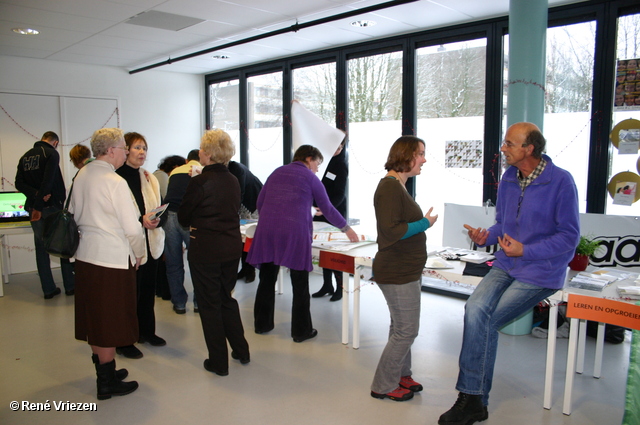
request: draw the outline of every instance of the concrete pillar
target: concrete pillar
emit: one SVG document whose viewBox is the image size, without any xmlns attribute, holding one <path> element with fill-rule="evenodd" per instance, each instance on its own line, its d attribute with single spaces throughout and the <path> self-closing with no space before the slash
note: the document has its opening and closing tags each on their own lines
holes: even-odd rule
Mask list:
<svg viewBox="0 0 640 425">
<path fill-rule="evenodd" d="M 507 115 L 507 126 L 517 122 L 526 121 L 536 124 L 542 131 L 544 117 L 546 65 L 546 35 L 548 15 L 548 0 L 509 0 L 509 53 Z"/>
</svg>

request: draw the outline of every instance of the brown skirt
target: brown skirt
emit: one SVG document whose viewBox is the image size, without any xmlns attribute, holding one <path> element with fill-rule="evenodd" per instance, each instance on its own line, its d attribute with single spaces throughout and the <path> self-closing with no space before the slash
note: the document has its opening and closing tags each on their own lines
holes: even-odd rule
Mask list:
<svg viewBox="0 0 640 425">
<path fill-rule="evenodd" d="M 138 322 L 136 314 L 136 270 L 131 265 L 128 270 L 103 267 L 80 261 L 75 261 L 75 339 L 86 341 L 91 345 L 102 347 L 117 347 L 130 345 L 138 341 Z"/>
</svg>

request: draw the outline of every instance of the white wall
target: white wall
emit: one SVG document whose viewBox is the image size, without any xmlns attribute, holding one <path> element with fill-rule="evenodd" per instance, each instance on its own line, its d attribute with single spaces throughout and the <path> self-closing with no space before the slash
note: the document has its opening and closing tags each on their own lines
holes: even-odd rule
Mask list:
<svg viewBox="0 0 640 425">
<path fill-rule="evenodd" d="M 4 190 L 12 190 L 18 158 L 47 130 L 60 132 L 62 148 L 58 148 L 63 157 L 61 163 L 67 184 L 74 172 L 68 161 L 68 151 L 72 145 L 90 137 L 93 131 L 103 126 L 117 126 L 117 116 L 106 122 L 114 108 L 113 104 L 118 106 L 120 127 L 125 131 L 137 131 L 145 136 L 149 144 L 149 151 L 145 168 L 153 172 L 163 156 L 179 154 L 186 157 L 189 150 L 197 148 L 204 128 L 204 80 L 202 76 L 155 70 L 131 75 L 122 68 L 84 65 L 0 55 L 0 105 L 7 111 L 0 110 L 1 156 L 0 160 Z M 9 248 L 11 272 L 16 273 L 36 270 L 32 234 L 5 237 L 2 243 Z M 64 111 L 81 121 L 92 112 L 97 124 L 71 125 L 74 117 L 64 116 Z M 95 111 L 82 111 L 84 104 L 88 105 Z"/>
<path fill-rule="evenodd" d="M 30 94 L 45 94 L 49 95 L 116 98 L 119 104 L 120 114 L 120 126 L 125 131 L 137 131 L 145 136 L 150 146 L 146 168 L 154 172 L 161 157 L 175 154 L 186 156 L 189 150 L 198 147 L 201 135 L 205 128 L 204 109 L 204 76 L 153 70 L 131 75 L 125 70 L 117 67 L 96 66 L 5 56 L 0 56 L 0 91 Z M 33 117 L 33 122 L 25 124 L 35 127 L 37 123 L 37 117 Z M 35 135 L 40 137 L 46 129 Z M 6 109 L 9 105 L 2 105 Z"/>
</svg>

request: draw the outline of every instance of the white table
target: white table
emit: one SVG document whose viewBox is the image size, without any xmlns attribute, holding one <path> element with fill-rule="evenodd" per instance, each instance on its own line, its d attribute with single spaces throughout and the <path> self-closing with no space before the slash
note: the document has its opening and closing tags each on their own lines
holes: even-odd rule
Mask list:
<svg viewBox="0 0 640 425">
<path fill-rule="evenodd" d="M 313 255 L 318 255 L 322 252 L 333 254 L 339 262 L 341 256 L 348 257 L 353 261 L 353 265 L 349 264 L 345 267 L 337 270 L 343 271 L 342 325 L 342 344 L 349 344 L 350 299 L 353 294 L 353 316 L 351 333 L 352 339 L 352 348 L 358 349 L 360 344 L 360 294 L 361 280 L 371 273 L 365 273 L 365 269 L 371 269 L 375 255 L 378 249 L 376 244 L 369 244 L 347 251 L 332 251 L 332 249 L 313 247 Z M 462 275 L 465 265 L 463 261 L 448 261 L 454 267 L 450 269 L 437 269 L 438 278 L 469 285 L 477 285 L 482 278 L 474 276 L 466 276 Z M 436 251 L 437 247 L 428 246 L 428 252 Z M 353 280 L 349 279 L 349 274 L 353 274 Z"/>
<path fill-rule="evenodd" d="M 0 224 L 0 243 L 2 246 L 0 256 L 0 272 L 2 275 L 2 280 L 0 283 L 0 297 L 4 296 L 3 285 L 9 281 L 10 270 L 7 252 L 4 241 L 4 236 L 7 235 L 22 234 L 31 233 L 32 229 L 30 224 L 28 221 L 22 222 L 6 223 Z"/>
<path fill-rule="evenodd" d="M 601 292 L 575 288 L 566 286 L 552 297 L 550 311 L 545 380 L 543 406 L 546 410 L 551 408 L 551 389 L 553 376 L 557 330 L 557 309 L 560 302 L 568 302 L 572 294 L 586 296 L 595 304 L 609 302 L 624 304 L 635 304 L 635 301 L 611 300 L 618 297 L 616 287 L 633 285 L 630 281 L 625 280 L 615 282 L 607 287 Z M 575 373 L 582 373 L 584 369 L 584 360 L 586 340 L 586 319 L 570 318 L 570 332 L 568 348 L 563 407 L 563 412 L 566 416 L 571 414 L 572 406 L 572 392 Z M 598 328 L 593 378 L 600 378 L 604 345 L 604 334 L 605 322 L 598 322 Z M 567 282 L 577 273 L 570 270 L 567 275 Z"/>
</svg>

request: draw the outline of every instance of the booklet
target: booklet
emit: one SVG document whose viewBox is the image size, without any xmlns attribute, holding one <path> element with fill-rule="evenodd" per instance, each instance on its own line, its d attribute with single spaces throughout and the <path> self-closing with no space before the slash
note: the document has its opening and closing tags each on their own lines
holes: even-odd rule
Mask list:
<svg viewBox="0 0 640 425">
<path fill-rule="evenodd" d="M 159 217 L 164 213 L 167 208 L 169 204 L 168 203 L 160 206 L 150 211 L 153 214 L 149 216 L 149 220 L 154 220 Z"/>
</svg>

